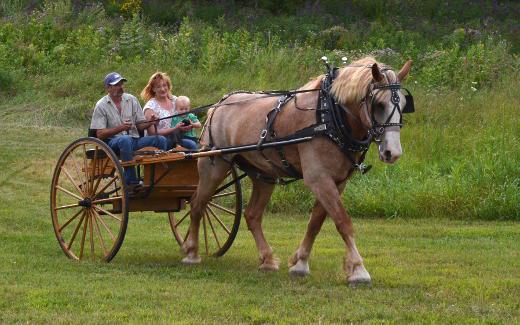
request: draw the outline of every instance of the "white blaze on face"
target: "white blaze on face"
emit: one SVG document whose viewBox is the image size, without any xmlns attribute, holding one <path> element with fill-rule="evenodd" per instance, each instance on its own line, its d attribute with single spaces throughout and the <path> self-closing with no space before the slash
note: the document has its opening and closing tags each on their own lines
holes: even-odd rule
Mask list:
<svg viewBox="0 0 520 325">
<path fill-rule="evenodd" d="M 381 142 L 379 145 L 379 156 L 382 161 L 386 163 L 394 163 L 402 154 L 402 149 L 400 141 L 400 130 L 391 130 L 387 129 L 382 137 Z"/>
<path fill-rule="evenodd" d="M 402 155 L 402 149 L 400 141 L 400 128 L 397 126 L 393 126 L 389 127 L 386 127 L 383 135 L 379 144 L 379 156 L 381 161 L 392 164 Z M 389 101 L 385 103 L 384 112 L 378 121 L 382 123 L 386 122 L 388 118 L 394 109 L 394 105 Z M 396 109 L 389 123 L 400 123 L 400 114 Z M 401 112 L 405 103 L 405 99 L 403 95 L 399 92 L 400 101 L 399 102 Z"/>
</svg>

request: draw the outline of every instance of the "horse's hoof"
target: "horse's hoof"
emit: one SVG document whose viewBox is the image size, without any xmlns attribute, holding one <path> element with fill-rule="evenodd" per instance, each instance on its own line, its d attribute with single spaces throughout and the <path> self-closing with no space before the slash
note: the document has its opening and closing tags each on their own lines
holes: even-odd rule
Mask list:
<svg viewBox="0 0 520 325">
<path fill-rule="evenodd" d="M 347 281 L 348 283 L 351 287 L 364 286 L 370 286 L 371 282 L 371 278 L 369 274 L 364 267 L 365 266 L 359 266 L 354 269 L 356 270 L 351 274 L 351 275 L 347 277 Z"/>
<path fill-rule="evenodd" d="M 291 276 L 298 277 L 304 277 L 310 274 L 310 271 L 308 263 L 301 260 L 299 260 L 296 264 L 289 268 L 289 272 Z"/>
<path fill-rule="evenodd" d="M 352 279 L 348 278 L 347 281 L 349 285 L 349 286 L 354 288 L 363 286 L 370 287 L 371 285 L 371 280 L 370 278 L 366 279 Z"/>
<path fill-rule="evenodd" d="M 194 257 L 186 256 L 186 257 L 182 259 L 182 263 L 186 265 L 191 265 L 200 264 L 201 262 L 201 257 L 199 256 Z"/>
</svg>

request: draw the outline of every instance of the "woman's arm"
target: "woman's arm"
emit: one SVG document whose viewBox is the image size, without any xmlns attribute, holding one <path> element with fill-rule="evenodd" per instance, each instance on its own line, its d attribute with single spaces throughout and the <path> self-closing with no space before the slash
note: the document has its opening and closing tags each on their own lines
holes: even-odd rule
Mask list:
<svg viewBox="0 0 520 325">
<path fill-rule="evenodd" d="M 144 115 L 146 120 L 151 120 L 155 115 L 155 113 L 152 108 L 146 107 L 144 109 Z M 149 126 L 148 127 L 147 129 L 148 135 L 155 135 L 156 133 L 155 134 L 156 126 L 155 128 L 153 124 Z"/>
</svg>

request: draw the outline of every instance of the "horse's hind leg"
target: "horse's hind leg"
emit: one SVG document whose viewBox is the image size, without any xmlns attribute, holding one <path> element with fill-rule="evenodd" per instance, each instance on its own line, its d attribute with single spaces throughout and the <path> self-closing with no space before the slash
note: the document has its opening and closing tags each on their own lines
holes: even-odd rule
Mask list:
<svg viewBox="0 0 520 325">
<path fill-rule="evenodd" d="M 182 247 L 187 256 L 181 261 L 186 264 L 195 264 L 200 263 L 201 259 L 198 253 L 198 246 L 199 242 L 198 237 L 199 233 L 200 221 L 204 212 L 208 202 L 211 198 L 218 186 L 226 176 L 226 175 L 230 168 L 230 165 L 222 159 L 215 159 L 213 166 L 209 158 L 200 158 L 198 162 L 199 181 L 196 192 L 195 192 L 190 201 L 191 208 L 190 217 L 190 223 L 188 236 Z"/>
<path fill-rule="evenodd" d="M 352 220 L 345 210 L 341 201 L 340 192 L 331 178 L 304 179 L 306 185 L 312 190 L 316 197 L 320 202 L 327 213 L 333 220 L 337 229 L 345 243 L 347 248 L 347 253 L 345 257 L 344 269 L 347 277 L 347 281 L 351 284 L 366 283 L 370 283 L 371 279 L 363 264 L 363 260 L 357 249 L 355 242 Z"/>
<path fill-rule="evenodd" d="M 272 249 L 266 240 L 262 228 L 262 217 L 266 206 L 271 196 L 275 186 L 258 180 L 253 180 L 253 188 L 250 200 L 245 211 L 245 216 L 248 227 L 254 238 L 259 253 L 260 261 L 259 270 L 268 271 L 278 270 L 279 266 L 279 260 L 274 257 Z"/>
<path fill-rule="evenodd" d="M 297 250 L 289 260 L 288 265 L 290 274 L 294 276 L 305 276 L 309 274 L 310 270 L 308 262 L 315 239 L 320 230 L 327 215 L 327 213 L 319 201 L 316 200 L 311 213 L 305 236 Z M 343 190 L 346 182 L 343 182 L 337 185 L 340 194 Z"/>
</svg>

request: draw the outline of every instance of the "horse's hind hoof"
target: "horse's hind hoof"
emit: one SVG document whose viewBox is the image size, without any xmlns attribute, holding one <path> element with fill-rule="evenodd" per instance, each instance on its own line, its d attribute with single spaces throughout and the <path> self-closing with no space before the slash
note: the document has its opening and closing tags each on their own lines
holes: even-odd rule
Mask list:
<svg viewBox="0 0 520 325">
<path fill-rule="evenodd" d="M 199 264 L 201 263 L 201 259 L 200 256 L 194 257 L 185 256 L 187 257 L 183 258 L 181 262 L 186 265 L 194 265 Z"/>
</svg>

